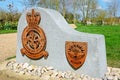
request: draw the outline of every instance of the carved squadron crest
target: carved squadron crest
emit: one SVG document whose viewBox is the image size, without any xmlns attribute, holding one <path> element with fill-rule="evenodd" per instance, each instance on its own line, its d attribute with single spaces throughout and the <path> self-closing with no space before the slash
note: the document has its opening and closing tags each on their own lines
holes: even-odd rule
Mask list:
<svg viewBox="0 0 120 80">
<path fill-rule="evenodd" d="M 87 53 L 87 43 L 85 42 L 76 42 L 66 41 L 66 48 L 65 46 L 66 50 L 66 56 L 69 63 L 74 69 L 77 69 L 83 65 L 85 61 Z"/>
<path fill-rule="evenodd" d="M 22 41 L 23 49 L 22 47 L 21 52 L 24 56 L 25 55 L 30 58 L 33 59 L 38 59 L 42 57 L 43 57 L 47 58 L 48 54 L 45 50 L 46 46 L 46 37 L 44 32 L 42 28 L 38 26 L 40 22 L 41 19 L 40 14 L 39 12 L 35 12 L 33 8 L 32 11 L 32 13 L 30 12 L 27 13 L 26 18 L 28 24 L 27 28 L 26 26 L 22 34 Z"/>
</svg>

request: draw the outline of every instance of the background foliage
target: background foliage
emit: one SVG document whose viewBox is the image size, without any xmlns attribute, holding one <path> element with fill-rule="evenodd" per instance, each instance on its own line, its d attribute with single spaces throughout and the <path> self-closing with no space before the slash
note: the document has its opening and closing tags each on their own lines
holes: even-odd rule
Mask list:
<svg viewBox="0 0 120 80">
<path fill-rule="evenodd" d="M 105 10 L 101 8 L 99 8 L 98 1 L 99 0 L 22 0 L 18 3 L 21 3 L 24 7 L 23 11 L 27 9 L 27 8 L 34 7 L 39 7 L 48 8 L 56 10 L 62 14 L 66 20 L 70 23 L 75 23 L 73 24 L 80 23 L 81 23 L 85 25 L 92 24 L 98 25 L 102 25 L 106 24 L 113 25 L 120 24 L 120 16 L 118 15 L 120 12 L 120 4 L 119 6 L 120 0 L 114 0 L 110 1 L 107 5 L 107 8 Z M 20 12 L 18 12 L 17 5 L 14 5 L 14 2 L 10 2 L 12 3 L 7 4 L 7 8 L 9 9 L 5 10 L 3 9 L 5 8 L 0 7 L 0 30 L 3 29 L 18 29 L 14 27 L 18 26 L 17 25 L 17 23 L 22 11 Z M 1 1 L 6 1 L 4 0 L 3 0 Z"/>
<path fill-rule="evenodd" d="M 80 24 L 77 24 L 77 26 L 78 26 L 76 30 L 83 32 L 91 33 L 96 34 L 101 34 L 105 36 L 106 47 L 107 59 L 108 66 L 116 67 L 120 68 L 120 25 L 108 25 L 98 26 L 94 25 L 84 26 Z"/>
</svg>

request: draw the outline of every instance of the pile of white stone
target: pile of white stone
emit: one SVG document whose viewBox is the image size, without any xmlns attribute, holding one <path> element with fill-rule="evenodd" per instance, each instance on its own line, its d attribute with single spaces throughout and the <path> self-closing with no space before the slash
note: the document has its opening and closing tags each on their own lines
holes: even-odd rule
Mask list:
<svg viewBox="0 0 120 80">
<path fill-rule="evenodd" d="M 8 69 L 12 70 L 17 73 L 24 75 L 26 75 L 37 76 L 46 78 L 46 80 L 48 80 L 52 77 L 53 78 L 63 79 L 70 80 L 120 80 L 120 69 L 109 67 L 108 66 L 108 71 L 103 78 L 99 79 L 101 78 L 92 78 L 86 75 L 83 74 L 79 75 L 81 74 L 77 74 L 73 72 L 68 71 L 66 72 L 58 71 L 58 70 L 53 68 L 53 67 L 44 66 L 44 67 L 32 65 L 30 65 L 27 63 L 22 64 L 24 63 L 16 63 L 16 61 L 11 61 L 7 63 L 6 66 Z"/>
</svg>

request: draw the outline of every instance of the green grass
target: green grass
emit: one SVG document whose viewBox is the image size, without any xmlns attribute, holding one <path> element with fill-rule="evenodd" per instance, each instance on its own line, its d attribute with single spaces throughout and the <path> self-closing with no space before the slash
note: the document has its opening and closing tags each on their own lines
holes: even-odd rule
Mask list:
<svg viewBox="0 0 120 80">
<path fill-rule="evenodd" d="M 16 56 L 12 56 L 7 58 L 4 60 L 9 60 L 15 58 L 16 58 Z"/>
<path fill-rule="evenodd" d="M 4 34 L 11 33 L 16 33 L 18 31 L 16 30 L 0 30 L 0 34 Z"/>
<path fill-rule="evenodd" d="M 81 31 L 79 32 L 84 32 L 98 34 L 103 34 L 105 36 L 106 46 L 107 58 L 107 62 L 108 66 L 115 67 L 116 67 L 120 68 L 120 25 L 116 25 L 112 26 L 110 25 L 96 26 L 94 25 L 90 26 L 92 25 L 87 26 L 83 26 L 79 24 L 75 24 L 78 26 L 76 30 Z"/>
</svg>

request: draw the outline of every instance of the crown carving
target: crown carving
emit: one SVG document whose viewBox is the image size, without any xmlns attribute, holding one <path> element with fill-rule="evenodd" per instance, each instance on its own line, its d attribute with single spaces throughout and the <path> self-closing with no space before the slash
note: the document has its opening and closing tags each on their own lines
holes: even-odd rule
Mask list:
<svg viewBox="0 0 120 80">
<path fill-rule="evenodd" d="M 40 14 L 39 12 L 35 12 L 34 8 L 33 10 L 32 8 L 32 12 L 28 12 L 26 16 L 26 19 L 29 26 L 30 27 L 34 26 L 39 24 L 41 19 Z"/>
</svg>

